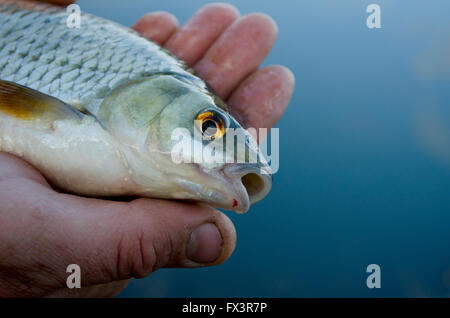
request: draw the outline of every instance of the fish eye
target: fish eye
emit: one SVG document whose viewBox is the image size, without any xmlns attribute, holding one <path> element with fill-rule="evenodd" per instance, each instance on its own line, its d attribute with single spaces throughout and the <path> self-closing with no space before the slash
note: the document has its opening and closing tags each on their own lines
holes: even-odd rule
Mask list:
<svg viewBox="0 0 450 318">
<path fill-rule="evenodd" d="M 218 139 L 222 137 L 225 133 L 225 120 L 221 114 L 213 110 L 208 110 L 202 112 L 198 114 L 195 121 L 198 129 L 202 132 L 202 136 L 210 140 Z"/>
</svg>

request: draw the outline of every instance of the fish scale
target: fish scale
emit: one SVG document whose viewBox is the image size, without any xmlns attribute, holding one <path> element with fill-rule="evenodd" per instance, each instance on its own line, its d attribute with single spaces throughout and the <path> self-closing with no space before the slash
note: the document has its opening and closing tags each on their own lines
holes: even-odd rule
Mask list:
<svg viewBox="0 0 450 318">
<path fill-rule="evenodd" d="M 202 81 L 191 74 L 183 63 L 153 43 L 143 38 L 133 31 L 114 23 L 85 13 L 81 13 L 81 28 L 69 28 L 66 23 L 68 15 L 65 10 L 45 5 L 38 5 L 39 12 L 34 12 L 22 7 L 23 5 L 0 0 L 0 79 L 11 81 L 40 91 L 68 103 L 76 101 L 92 113 L 96 113 L 101 102 L 96 96 L 103 96 L 125 80 L 140 79 L 153 73 L 170 72 L 181 74 L 190 79 L 200 87 L 206 88 Z"/>
</svg>

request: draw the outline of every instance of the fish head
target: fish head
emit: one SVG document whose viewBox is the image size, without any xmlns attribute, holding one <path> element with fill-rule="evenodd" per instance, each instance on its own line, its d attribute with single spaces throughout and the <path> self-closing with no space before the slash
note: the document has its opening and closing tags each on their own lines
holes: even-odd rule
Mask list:
<svg viewBox="0 0 450 318">
<path fill-rule="evenodd" d="M 245 213 L 252 204 L 264 198 L 270 192 L 272 181 L 271 170 L 260 150 L 254 137 L 246 130 L 224 108 L 224 103 L 208 90 L 192 82 L 189 78 L 170 74 L 162 74 L 125 84 L 113 90 L 104 100 L 97 115 L 100 121 L 119 143 L 125 160 L 137 188 L 136 193 L 144 196 L 199 201 L 205 202 L 216 207 Z"/>
</svg>

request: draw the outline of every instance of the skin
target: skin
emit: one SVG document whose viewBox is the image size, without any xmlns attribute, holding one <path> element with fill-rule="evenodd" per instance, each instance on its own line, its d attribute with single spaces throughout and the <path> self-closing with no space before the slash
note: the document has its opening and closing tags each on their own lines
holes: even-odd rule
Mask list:
<svg viewBox="0 0 450 318">
<path fill-rule="evenodd" d="M 107 297 L 116 295 L 125 287 L 131 278 L 142 278 L 163 267 L 196 267 L 217 265 L 228 259 L 235 248 L 236 234 L 233 224 L 223 213 L 205 205 L 150 199 L 139 199 L 128 202 L 85 198 L 59 192 L 53 189 L 39 172 L 23 160 L 5 153 L 0 153 L 0 296 L 7 297 L 93 297 Z M 232 113 L 247 127 L 272 127 L 284 112 L 290 100 L 294 86 L 294 75 L 286 68 L 278 65 L 257 69 L 270 50 L 277 36 L 277 26 L 271 18 L 263 14 L 240 15 L 237 9 L 227 4 L 210 4 L 200 9 L 184 26 L 178 27 L 177 19 L 167 12 L 155 12 L 144 15 L 133 28 L 146 37 L 162 45 L 187 62 L 229 104 Z M 82 289 L 70 289 L 66 288 L 67 266 L 74 263 L 81 266 Z M 50 1 L 64 6 L 74 1 Z"/>
</svg>

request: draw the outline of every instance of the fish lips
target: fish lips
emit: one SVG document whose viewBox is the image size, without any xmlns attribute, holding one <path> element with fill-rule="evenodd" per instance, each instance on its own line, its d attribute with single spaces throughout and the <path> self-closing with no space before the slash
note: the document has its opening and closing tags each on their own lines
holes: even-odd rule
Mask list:
<svg viewBox="0 0 450 318">
<path fill-rule="evenodd" d="M 228 210 L 233 210 L 240 214 L 247 212 L 251 205 L 261 200 L 270 192 L 272 184 L 272 177 L 270 168 L 264 165 L 243 163 L 245 164 L 227 164 L 219 170 L 205 170 L 201 169 L 203 182 L 199 180 L 195 181 L 183 179 L 178 179 L 178 184 L 191 193 L 195 194 L 196 198 L 216 207 Z"/>
<path fill-rule="evenodd" d="M 222 169 L 225 176 L 230 182 L 237 197 L 233 203 L 233 209 L 238 213 L 244 213 L 248 211 L 251 205 L 263 199 L 270 192 L 272 185 L 272 175 L 270 167 L 266 165 L 258 164 L 242 163 L 244 164 L 231 164 L 227 165 Z"/>
</svg>

